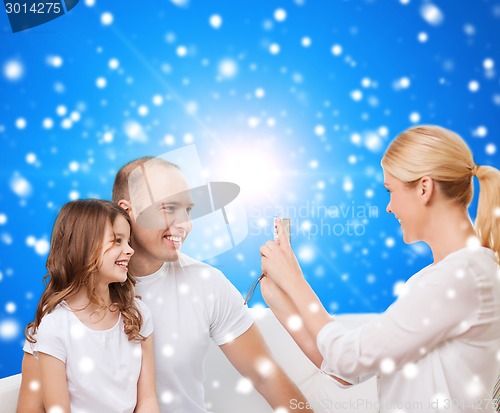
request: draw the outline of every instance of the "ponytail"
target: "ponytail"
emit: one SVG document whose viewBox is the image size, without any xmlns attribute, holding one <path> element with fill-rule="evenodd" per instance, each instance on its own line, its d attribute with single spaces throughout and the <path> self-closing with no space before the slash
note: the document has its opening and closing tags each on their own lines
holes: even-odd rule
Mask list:
<svg viewBox="0 0 500 413">
<path fill-rule="evenodd" d="M 479 181 L 479 196 L 477 213 L 475 225 L 476 231 L 483 246 L 492 249 L 495 253 L 498 261 L 500 258 L 500 171 L 494 167 L 488 166 L 478 166 L 475 173 Z"/>
</svg>

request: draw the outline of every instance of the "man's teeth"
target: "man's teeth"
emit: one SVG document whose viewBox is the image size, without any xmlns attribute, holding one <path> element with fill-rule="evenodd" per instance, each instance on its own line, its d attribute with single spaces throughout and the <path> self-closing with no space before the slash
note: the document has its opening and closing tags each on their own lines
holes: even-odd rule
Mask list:
<svg viewBox="0 0 500 413">
<path fill-rule="evenodd" d="M 172 236 L 167 236 L 166 238 L 169 240 L 176 242 L 180 242 L 182 241 L 182 237 Z"/>
</svg>

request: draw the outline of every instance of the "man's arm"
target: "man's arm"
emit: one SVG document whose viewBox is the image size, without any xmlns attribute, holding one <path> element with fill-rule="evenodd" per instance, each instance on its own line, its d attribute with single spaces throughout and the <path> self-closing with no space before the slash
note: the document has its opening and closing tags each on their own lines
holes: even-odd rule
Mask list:
<svg viewBox="0 0 500 413">
<path fill-rule="evenodd" d="M 288 411 L 290 407 L 291 400 L 296 400 L 302 406 L 306 406 L 307 402 L 301 392 L 291 381 L 273 358 L 256 324 L 253 324 L 247 331 L 233 341 L 219 346 L 232 364 L 242 375 L 250 380 L 257 391 L 263 396 L 273 409 L 284 408 Z M 313 409 L 294 409 L 298 413 L 311 413 Z"/>
<path fill-rule="evenodd" d="M 45 413 L 42 396 L 41 383 L 41 377 L 39 363 L 37 359 L 31 354 L 25 352 L 23 357 L 22 366 L 22 376 L 17 408 L 17 413 Z"/>
</svg>

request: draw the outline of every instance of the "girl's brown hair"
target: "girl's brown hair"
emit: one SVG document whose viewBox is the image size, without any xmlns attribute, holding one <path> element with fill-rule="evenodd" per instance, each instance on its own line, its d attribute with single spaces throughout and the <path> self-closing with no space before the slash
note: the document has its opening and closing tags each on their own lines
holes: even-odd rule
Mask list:
<svg viewBox="0 0 500 413">
<path fill-rule="evenodd" d="M 117 216 L 123 216 L 131 226 L 129 215 L 119 206 L 111 202 L 97 199 L 86 199 L 69 202 L 62 207 L 57 217 L 52 231 L 51 246 L 46 266 L 48 271 L 43 280 L 46 287 L 39 302 L 34 321 L 28 324 L 25 330 L 25 336 L 30 343 L 36 343 L 35 335 L 43 317 L 51 312 L 59 303 L 75 294 L 82 289 L 86 290 L 89 301 L 89 305 L 93 304 L 103 310 L 107 308 L 104 302 L 97 294 L 96 289 L 98 273 L 101 262 L 104 235 L 107 224 L 113 224 Z M 128 273 L 126 281 L 109 284 L 110 297 L 113 304 L 121 313 L 124 324 L 124 330 L 130 340 L 141 340 L 145 338 L 139 334 L 143 319 L 135 301 L 135 278 Z"/>
</svg>

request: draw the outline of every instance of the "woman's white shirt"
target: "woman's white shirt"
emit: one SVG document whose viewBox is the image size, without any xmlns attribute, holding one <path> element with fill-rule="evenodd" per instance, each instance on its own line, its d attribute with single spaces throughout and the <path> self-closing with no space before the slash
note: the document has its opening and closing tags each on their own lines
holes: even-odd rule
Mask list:
<svg viewBox="0 0 500 413">
<path fill-rule="evenodd" d="M 348 330 L 338 322 L 334 321 L 324 326 L 317 336 L 318 347 L 324 359 L 321 369 L 327 374 L 336 376 L 355 384 L 377 374 L 380 412 L 403 411 L 408 412 L 455 411 L 494 411 L 492 392 L 500 369 L 500 272 L 494 253 L 489 249 L 480 247 L 475 249 L 465 248 L 454 252 L 435 265 L 426 267 L 408 280 L 397 300 L 382 314 L 372 322 L 357 329 Z"/>
</svg>

